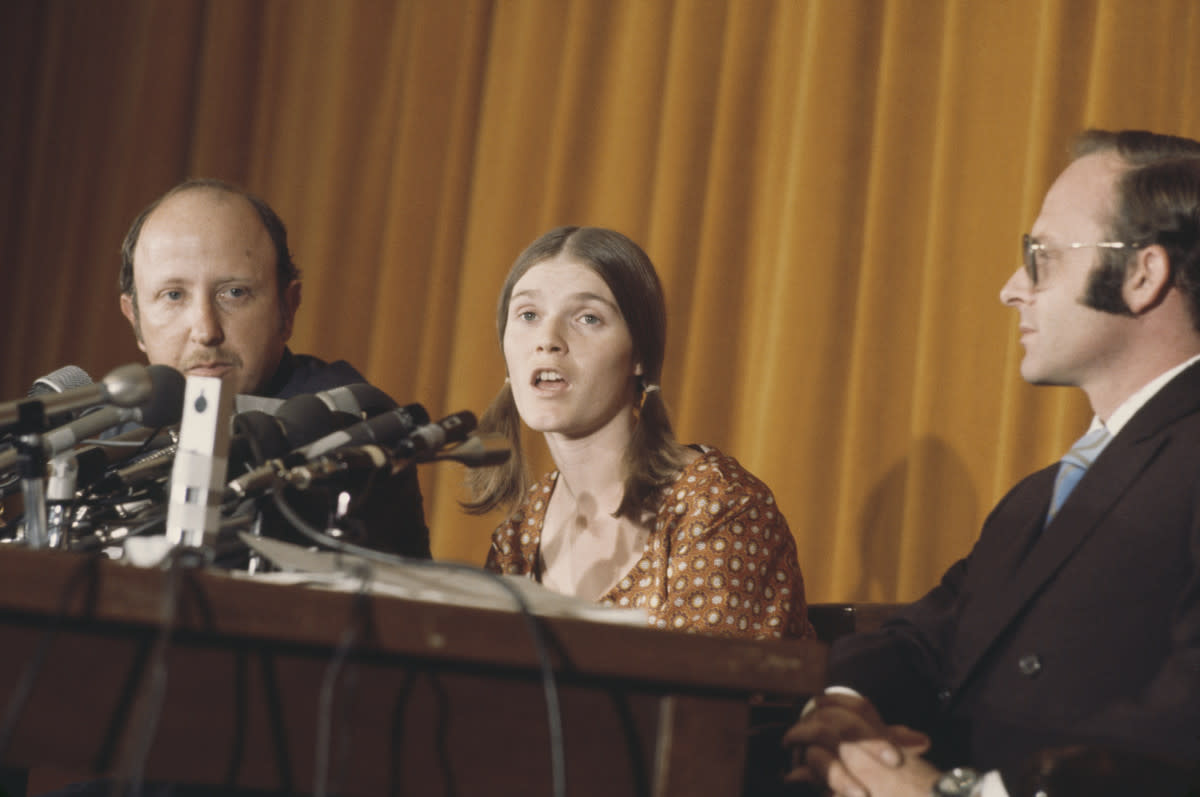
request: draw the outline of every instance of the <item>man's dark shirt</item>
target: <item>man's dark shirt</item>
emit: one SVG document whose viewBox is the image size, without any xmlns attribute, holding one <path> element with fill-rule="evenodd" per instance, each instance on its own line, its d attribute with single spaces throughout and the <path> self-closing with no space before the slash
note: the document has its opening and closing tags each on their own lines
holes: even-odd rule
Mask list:
<svg viewBox="0 0 1200 797">
<path fill-rule="evenodd" d="M 309 355 L 298 355 L 285 348 L 280 364 L 266 386 L 255 393 L 264 397 L 286 399 L 299 395 L 318 392 L 357 383 L 363 383 L 367 381 L 354 367 L 344 360 L 329 363 Z"/>
</svg>

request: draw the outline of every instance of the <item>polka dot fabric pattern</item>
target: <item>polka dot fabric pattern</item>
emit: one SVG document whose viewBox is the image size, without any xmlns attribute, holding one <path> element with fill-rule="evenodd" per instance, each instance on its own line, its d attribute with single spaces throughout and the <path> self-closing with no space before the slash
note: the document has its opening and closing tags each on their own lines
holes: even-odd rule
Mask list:
<svg viewBox="0 0 1200 797">
<path fill-rule="evenodd" d="M 645 609 L 653 627 L 732 637 L 759 639 L 803 638 L 816 636 L 807 620 L 803 581 L 791 532 L 769 489 L 731 457 L 708 448 L 660 493 L 655 523 L 640 561 L 599 602 L 605 605 Z M 521 505 L 495 531 L 486 567 L 496 572 L 536 577 L 542 526 L 558 474 L 552 471 L 532 486 Z"/>
</svg>

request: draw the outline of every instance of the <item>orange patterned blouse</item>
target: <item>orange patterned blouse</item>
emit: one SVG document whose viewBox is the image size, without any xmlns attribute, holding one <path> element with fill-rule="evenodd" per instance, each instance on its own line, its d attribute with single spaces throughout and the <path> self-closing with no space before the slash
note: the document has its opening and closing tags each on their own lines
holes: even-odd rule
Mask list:
<svg viewBox="0 0 1200 797">
<path fill-rule="evenodd" d="M 707 447 L 701 456 L 683 469 L 675 481 L 662 489 L 655 522 L 640 561 L 599 602 L 604 605 L 645 609 L 652 627 L 735 637 L 763 639 L 815 637 L 807 618 L 803 582 L 793 538 L 769 488 L 732 458 Z M 523 502 L 495 532 L 486 567 L 497 572 L 540 578 L 539 545 L 547 506 L 558 475 L 552 471 L 531 487 Z"/>
</svg>

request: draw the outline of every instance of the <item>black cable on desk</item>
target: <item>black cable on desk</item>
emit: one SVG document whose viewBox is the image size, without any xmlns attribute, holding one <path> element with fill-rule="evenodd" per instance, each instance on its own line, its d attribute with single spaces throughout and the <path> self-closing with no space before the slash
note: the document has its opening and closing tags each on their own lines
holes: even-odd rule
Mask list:
<svg viewBox="0 0 1200 797">
<path fill-rule="evenodd" d="M 272 497 L 281 514 L 298 531 L 319 545 L 377 562 L 402 566 L 415 565 L 428 568 L 468 573 L 485 578 L 501 587 L 513 599 L 529 631 L 539 663 L 547 707 L 547 717 L 550 740 L 551 773 L 554 797 L 566 797 L 566 774 L 564 737 L 561 711 L 555 674 L 551 665 L 548 645 L 543 631 L 524 596 L 502 577 L 485 570 L 461 564 L 408 558 L 385 553 L 337 539 L 313 527 L 289 505 L 280 490 L 272 491 Z"/>
</svg>

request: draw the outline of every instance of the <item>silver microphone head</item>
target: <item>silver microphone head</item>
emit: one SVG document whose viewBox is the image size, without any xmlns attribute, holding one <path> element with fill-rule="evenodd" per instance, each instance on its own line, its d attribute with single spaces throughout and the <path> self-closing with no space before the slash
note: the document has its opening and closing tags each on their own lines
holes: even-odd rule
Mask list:
<svg viewBox="0 0 1200 797">
<path fill-rule="evenodd" d="M 67 390 L 93 384 L 91 377 L 81 368 L 75 365 L 66 365 L 36 380 L 28 392 L 27 397 L 34 397 L 48 393 L 61 393 Z"/>
<path fill-rule="evenodd" d="M 135 407 L 147 402 L 153 391 L 153 382 L 146 366 L 135 364 L 129 364 L 115 368 L 103 377 L 101 383 L 106 401 L 120 407 Z"/>
</svg>

